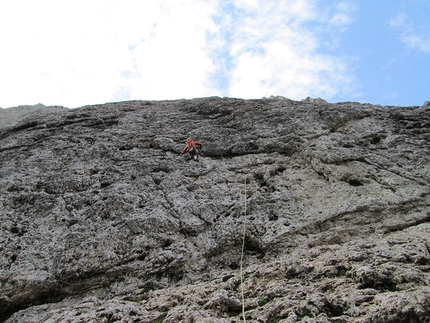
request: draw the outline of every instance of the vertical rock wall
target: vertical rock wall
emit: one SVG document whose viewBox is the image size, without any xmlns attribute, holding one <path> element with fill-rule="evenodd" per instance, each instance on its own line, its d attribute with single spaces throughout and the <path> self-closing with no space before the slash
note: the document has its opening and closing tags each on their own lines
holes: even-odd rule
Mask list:
<svg viewBox="0 0 430 323">
<path fill-rule="evenodd" d="M 0 110 L 0 243 L 0 322 L 240 322 L 242 314 L 240 275 L 239 271 L 245 220 L 244 277 L 245 315 L 250 322 L 430 322 L 429 252 L 430 242 L 430 106 L 404 108 L 375 106 L 350 102 L 330 104 L 322 100 L 309 99 L 299 102 L 281 98 L 242 100 L 215 97 L 191 100 L 165 101 L 133 101 L 85 107 L 73 110 L 41 107 Z M 179 154 L 189 136 L 204 143 L 200 162 L 194 162 Z"/>
</svg>

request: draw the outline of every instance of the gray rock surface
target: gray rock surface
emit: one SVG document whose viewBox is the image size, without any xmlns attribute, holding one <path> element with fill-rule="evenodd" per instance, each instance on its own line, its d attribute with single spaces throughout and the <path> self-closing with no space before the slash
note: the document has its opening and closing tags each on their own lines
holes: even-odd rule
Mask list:
<svg viewBox="0 0 430 323">
<path fill-rule="evenodd" d="M 320 99 L 307 99 L 299 102 L 279 97 L 257 100 L 245 100 L 215 97 L 190 100 L 164 101 L 135 101 L 89 106 L 72 110 L 39 106 L 0 110 L 0 322 L 242 322 L 242 305 L 240 263 L 244 231 L 243 283 L 245 316 L 248 322 L 430 322 L 430 103 L 417 107 L 384 107 L 350 102 L 330 104 Z M 189 136 L 204 143 L 201 161 L 195 162 L 179 154 Z"/>
</svg>

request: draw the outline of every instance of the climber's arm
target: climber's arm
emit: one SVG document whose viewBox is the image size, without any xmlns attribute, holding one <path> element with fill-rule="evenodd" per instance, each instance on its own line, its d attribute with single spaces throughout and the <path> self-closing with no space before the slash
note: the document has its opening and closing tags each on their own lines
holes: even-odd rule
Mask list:
<svg viewBox="0 0 430 323">
<path fill-rule="evenodd" d="M 182 156 L 188 149 L 188 145 L 186 145 L 182 151 L 181 154 Z"/>
</svg>

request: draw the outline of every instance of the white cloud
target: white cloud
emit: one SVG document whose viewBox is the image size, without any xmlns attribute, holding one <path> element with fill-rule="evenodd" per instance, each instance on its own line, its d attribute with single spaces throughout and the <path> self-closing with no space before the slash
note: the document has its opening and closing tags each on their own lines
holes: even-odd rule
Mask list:
<svg viewBox="0 0 430 323">
<path fill-rule="evenodd" d="M 413 49 L 417 49 L 424 52 L 429 53 L 430 53 L 430 34 L 422 34 L 408 33 L 404 33 L 406 34 L 402 34 L 401 39 L 403 42 L 407 44 L 407 46 Z"/>
<path fill-rule="evenodd" d="M 233 0 L 234 5 L 236 8 L 248 10 L 254 10 L 258 8 L 258 0 Z"/>
<path fill-rule="evenodd" d="M 12 105 L 37 103 L 66 105 L 71 107 L 114 100 L 139 98 L 164 99 L 209 95 L 213 92 L 207 80 L 213 69 L 206 42 L 206 33 L 214 28 L 211 19 L 216 4 L 209 1 L 160 1 L 117 0 L 60 2 L 47 0 L 31 1 L 16 0 L 0 3 L 0 40 L 2 47 L 0 70 L 1 106 L 6 107 Z"/>
<path fill-rule="evenodd" d="M 404 13 L 400 13 L 390 20 L 390 25 L 400 30 L 400 34 L 399 39 L 409 48 L 418 50 L 426 53 L 430 53 L 430 28 L 426 25 L 418 25 L 412 20 Z"/>
<path fill-rule="evenodd" d="M 347 64 L 337 57 L 317 52 L 322 43 L 319 38 L 321 29 L 332 32 L 333 27 L 339 28 L 349 24 L 352 19 L 348 16 L 349 8 L 346 2 L 334 8 L 322 8 L 317 6 L 315 1 L 296 0 L 282 1 L 260 0 L 257 8 L 243 16 L 238 17 L 230 52 L 235 62 L 235 67 L 231 75 L 229 95 L 239 97 L 254 98 L 276 94 L 298 99 L 308 96 L 318 96 L 329 99 L 341 90 L 345 90 L 352 81 L 348 75 Z M 320 24 L 318 28 L 313 29 L 308 26 L 312 23 Z"/>
<path fill-rule="evenodd" d="M 390 20 L 390 25 L 394 27 L 401 27 L 401 28 L 405 27 L 407 23 L 406 22 L 407 18 L 406 14 L 402 13 L 398 13 L 397 15 Z"/>
<path fill-rule="evenodd" d="M 352 23 L 354 19 L 353 20 L 352 14 L 356 9 L 356 5 L 348 1 L 344 1 L 339 3 L 338 3 L 334 6 L 335 8 L 335 12 L 329 21 L 330 21 L 330 24 L 336 28 L 341 28 L 342 30 Z"/>
<path fill-rule="evenodd" d="M 131 50 L 131 59 L 132 65 L 129 70 L 134 74 L 130 81 L 129 89 L 131 96 L 145 96 L 154 99 L 163 99 L 211 95 L 214 91 L 208 81 L 210 74 L 214 72 L 214 65 L 210 57 L 210 47 L 207 43 L 207 33 L 216 28 L 211 21 L 214 7 L 204 2 L 196 3 L 189 1 L 183 1 L 162 9 L 162 13 L 148 38 L 144 39 Z"/>
<path fill-rule="evenodd" d="M 90 104 L 132 99 L 170 99 L 199 97 L 213 95 L 225 95 L 249 98 L 278 94 L 298 99 L 311 95 L 328 99 L 350 83 L 346 63 L 333 55 L 317 53 L 323 44 L 320 38 L 323 34 L 334 35 L 351 22 L 349 2 L 343 1 L 332 7 L 318 7 L 318 0 L 186 0 L 91 0 L 60 1 L 56 0 L 16 0 L 0 2 L 0 106 L 5 107 L 21 104 L 57 104 L 73 107 Z"/>
</svg>

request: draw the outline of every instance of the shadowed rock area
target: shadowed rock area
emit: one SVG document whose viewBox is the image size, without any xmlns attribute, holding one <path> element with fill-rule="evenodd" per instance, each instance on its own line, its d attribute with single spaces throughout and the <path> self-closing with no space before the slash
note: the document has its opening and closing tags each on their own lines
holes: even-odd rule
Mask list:
<svg viewBox="0 0 430 323">
<path fill-rule="evenodd" d="M 214 97 L 190 100 L 119 102 L 70 110 L 59 107 L 34 106 L 0 110 L 0 321 L 9 323 L 64 322 L 243 322 L 240 265 L 244 231 L 243 284 L 246 322 L 272 323 L 277 322 L 430 322 L 430 102 L 418 107 L 384 107 L 350 102 L 330 104 L 320 98 L 295 101 L 279 97 L 259 100 L 246 100 Z M 199 163 L 179 154 L 190 136 L 204 144 Z"/>
</svg>

